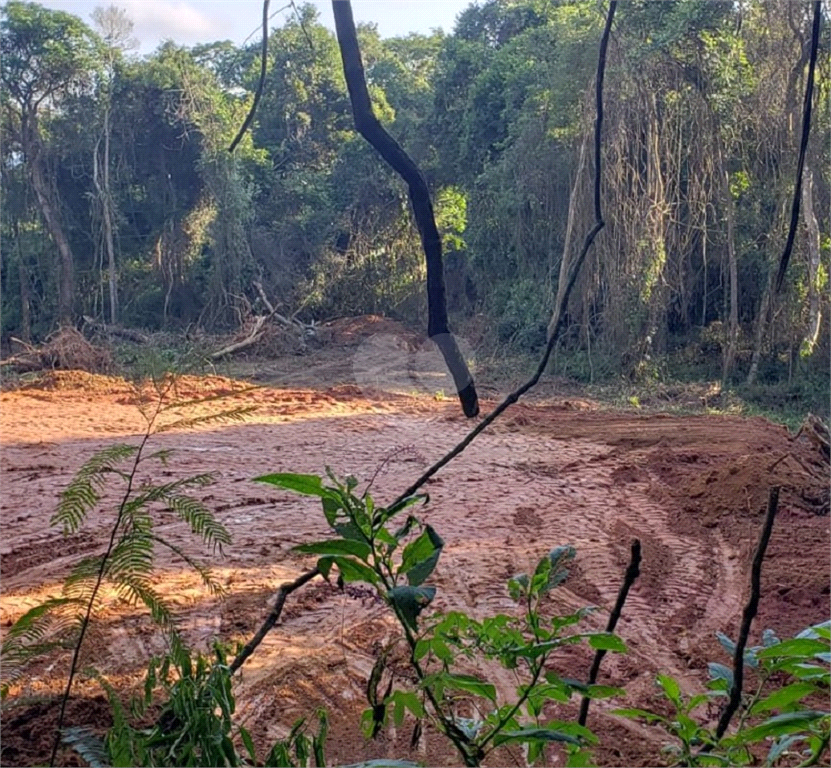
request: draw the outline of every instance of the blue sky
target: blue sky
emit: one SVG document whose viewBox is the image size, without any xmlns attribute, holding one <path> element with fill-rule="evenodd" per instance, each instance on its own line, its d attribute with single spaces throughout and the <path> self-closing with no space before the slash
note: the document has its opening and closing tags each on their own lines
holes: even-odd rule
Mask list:
<svg viewBox="0 0 831 768">
<path fill-rule="evenodd" d="M 262 12 L 262 0 L 38 0 L 44 6 L 69 12 L 92 24 L 90 16 L 95 7 L 114 5 L 124 8 L 134 23 L 134 36 L 140 40 L 140 53 L 150 53 L 161 40 L 169 38 L 180 44 L 187 45 L 228 39 L 240 44 L 253 32 L 253 39 L 258 39 Z M 457 16 L 472 0 L 353 0 L 352 4 L 356 22 L 371 21 L 376 23 L 383 37 L 406 35 L 410 32 L 428 33 L 432 28 L 441 28 L 446 32 L 451 32 Z M 312 4 L 319 8 L 322 22 L 333 29 L 331 3 L 327 0 L 313 0 Z M 288 4 L 287 0 L 271 0 L 270 8 L 273 12 Z M 272 24 L 277 27 L 287 11 L 274 18 Z"/>
</svg>

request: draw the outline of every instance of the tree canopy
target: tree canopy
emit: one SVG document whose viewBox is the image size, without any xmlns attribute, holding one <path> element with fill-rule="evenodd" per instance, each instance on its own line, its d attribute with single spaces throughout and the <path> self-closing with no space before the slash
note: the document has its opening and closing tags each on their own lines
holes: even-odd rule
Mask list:
<svg viewBox="0 0 831 768">
<path fill-rule="evenodd" d="M 226 150 L 251 104 L 259 73 L 259 45 L 223 42 L 186 48 L 167 43 L 143 58 L 130 53 L 128 20 L 96 16 L 103 37 L 73 15 L 14 0 L 4 6 L 0 23 L 3 92 L 2 337 L 38 338 L 85 315 L 153 329 L 200 323 L 209 330 L 228 328 L 261 300 L 257 283 L 275 304 L 311 320 L 351 313 L 382 313 L 425 324 L 425 271 L 405 186 L 354 130 L 336 37 L 308 6 L 270 32 L 267 76 L 253 128 L 232 156 Z M 661 376 L 666 368 L 730 380 L 780 381 L 828 375 L 829 111 L 815 108 L 800 226 L 782 293 L 770 288 L 786 235 L 798 153 L 812 7 L 782 0 L 633 2 L 621 4 L 608 53 L 602 187 L 607 224 L 575 287 L 558 356 L 562 372 L 584 378 L 618 375 Z M 383 39 L 372 24 L 359 27 L 358 34 L 373 111 L 423 171 L 431 192 L 446 256 L 446 280 L 452 322 L 484 314 L 493 342 L 532 352 L 542 346 L 562 270 L 593 215 L 591 197 L 592 90 L 603 11 L 594 3 L 486 0 L 463 11 L 451 32 Z M 828 105 L 828 25 L 824 23 L 814 100 Z"/>
</svg>

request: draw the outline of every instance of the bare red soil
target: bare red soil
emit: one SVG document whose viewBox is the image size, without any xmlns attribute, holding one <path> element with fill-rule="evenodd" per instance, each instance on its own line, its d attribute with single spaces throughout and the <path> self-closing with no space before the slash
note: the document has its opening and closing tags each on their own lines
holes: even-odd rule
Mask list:
<svg viewBox="0 0 831 768">
<path fill-rule="evenodd" d="M 573 544 L 578 552 L 571 578 L 554 595 L 555 608 L 565 612 L 590 604 L 600 607 L 585 626 L 601 629 L 616 596 L 634 537 L 643 543 L 642 575 L 632 589 L 618 630 L 631 652 L 605 658 L 600 681 L 626 686 L 628 707 L 659 704 L 653 677 L 659 671 L 675 675 L 689 692 L 702 688 L 708 660 L 728 662 L 714 636 L 717 630 L 735 637 L 748 590 L 749 568 L 770 486 L 781 485 L 780 508 L 763 568 L 762 600 L 751 643 L 769 626 L 782 637 L 829 617 L 829 518 L 815 512 L 829 491 L 812 444 L 761 418 L 649 415 L 605 410 L 587 401 L 554 399 L 515 406 L 427 484 L 431 502 L 420 512 L 444 537 L 447 544 L 434 576 L 438 609 L 462 609 L 478 617 L 514 610 L 505 588 L 506 578 L 529 568 L 554 545 Z M 315 563 L 291 551 L 294 546 L 328 536 L 318 503 L 251 480 L 275 471 L 354 474 L 363 486 L 375 476 L 372 495 L 381 502 L 391 500 L 470 429 L 455 401 L 377 393 L 350 384 L 326 388 L 333 378 L 305 371 L 320 387 L 257 388 L 219 377 L 181 377 L 174 396 L 180 401 L 224 394 L 223 407 L 255 406 L 244 423 L 174 429 L 152 437 L 153 447 L 173 450 L 168 467 L 146 463 L 140 479 L 158 481 L 211 471 L 217 482 L 197 492 L 235 537 L 214 569 L 229 593 L 222 601 L 208 596 L 181 563 L 160 551 L 158 588 L 178 609 L 187 639 L 206 650 L 212 639 L 247 641 L 264 619 L 276 589 Z M 77 558 L 101 551 L 113 511 L 104 504 L 78 535 L 66 539 L 48 524 L 60 494 L 80 466 L 99 449 L 117 442 L 135 443 L 146 427 L 133 390 L 124 381 L 75 372 L 44 377 L 36 386 L 0 394 L 2 413 L 2 597 L 0 623 L 4 629 L 47 595 L 59 593 L 61 581 Z M 396 630 L 382 605 L 360 586 L 344 590 L 317 579 L 288 599 L 282 618 L 241 671 L 237 688 L 238 714 L 262 750 L 301 717 L 325 705 L 333 722 L 327 753 L 331 764 L 392 756 L 441 766 L 459 762 L 439 737 L 430 731 L 412 751 L 408 732 L 385 731 L 377 741 L 365 742 L 358 728 L 366 681 L 378 650 Z M 35 765 L 46 761 L 58 710 L 51 698 L 64 686 L 69 659 L 58 655 L 39 662 L 3 705 L 2 765 Z M 149 656 L 164 647 L 144 616 L 111 597 L 83 655 L 127 694 L 140 678 Z M 617 702 L 594 703 L 588 722 L 602 740 L 594 755 L 599 765 L 658 765 L 663 734 L 607 714 Z M 70 724 L 107 725 L 107 705 L 95 683 L 80 683 L 69 711 Z M 556 662 L 561 673 L 584 679 L 591 661 L 587 651 L 571 650 Z M 159 529 L 189 552 L 199 552 L 181 525 L 160 511 Z M 168 421 L 218 410 L 214 402 L 166 412 Z M 509 691 L 512 678 L 490 670 L 500 690 Z M 500 754 L 500 764 L 522 757 Z"/>
</svg>

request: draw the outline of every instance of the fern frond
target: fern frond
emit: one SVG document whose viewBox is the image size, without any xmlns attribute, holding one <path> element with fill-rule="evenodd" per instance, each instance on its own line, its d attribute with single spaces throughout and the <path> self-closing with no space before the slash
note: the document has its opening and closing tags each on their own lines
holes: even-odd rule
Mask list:
<svg viewBox="0 0 831 768">
<path fill-rule="evenodd" d="M 179 490 L 195 487 L 204 487 L 214 482 L 214 476 L 210 473 L 203 473 L 164 484 L 147 486 L 126 505 L 127 514 L 132 515 L 135 510 L 162 499 L 167 500 L 168 496 L 176 495 Z"/>
<path fill-rule="evenodd" d="M 154 540 L 169 549 L 177 555 L 188 565 L 198 573 L 203 583 L 213 596 L 221 596 L 225 594 L 226 590 L 223 585 L 216 581 L 210 568 L 203 565 L 185 552 L 180 548 L 162 537 L 153 534 Z"/>
<path fill-rule="evenodd" d="M 193 533 L 201 537 L 204 543 L 216 549 L 222 554 L 222 546 L 230 544 L 232 540 L 228 531 L 215 517 L 211 511 L 200 501 L 188 496 L 171 496 L 167 501 L 171 510 L 181 519 L 189 525 Z"/>
<path fill-rule="evenodd" d="M 109 580 L 117 584 L 124 582 L 132 578 L 145 578 L 153 572 L 154 550 L 154 542 L 150 532 L 141 530 L 133 530 L 125 534 L 112 549 L 106 568 L 106 575 Z"/>
<path fill-rule="evenodd" d="M 120 474 L 116 467 L 118 463 L 133 455 L 138 451 L 137 447 L 119 443 L 97 452 L 81 467 L 65 490 L 61 494 L 58 508 L 50 521 L 50 525 L 62 525 L 64 534 L 70 534 L 76 532 L 83 522 L 86 516 L 97 504 L 108 473 L 116 472 Z"/>
<path fill-rule="evenodd" d="M 147 579 L 140 576 L 129 576 L 118 582 L 117 589 L 119 597 L 131 605 L 143 604 L 148 610 L 154 622 L 168 632 L 175 633 L 174 617 L 172 611 L 165 601 L 153 588 Z"/>
<path fill-rule="evenodd" d="M 167 466 L 168 458 L 174 453 L 173 449 L 161 449 L 148 455 L 143 458 L 144 461 L 157 460 L 161 462 L 163 466 Z"/>
<path fill-rule="evenodd" d="M 13 640 L 26 643 L 40 642 L 45 635 L 57 609 L 63 608 L 70 605 L 77 605 L 78 601 L 68 597 L 58 598 L 53 597 L 26 612 L 11 626 L 7 632 L 2 645 L 4 654 L 8 644 Z"/>
<path fill-rule="evenodd" d="M 201 425 L 231 422 L 243 422 L 248 415 L 257 410 L 257 406 L 246 406 L 232 409 L 217 413 L 198 416 L 187 418 L 183 418 L 157 427 L 155 431 L 159 433 L 170 431 L 176 429 L 185 429 Z M 180 407 L 178 403 L 176 407 Z"/>
<path fill-rule="evenodd" d="M 77 635 L 82 618 L 83 602 L 72 598 L 63 597 L 50 599 L 28 611 L 15 622 L 4 637 L 1 650 L 3 681 L 0 687 L 0 698 L 7 695 L 10 685 L 24 676 L 28 662 L 32 659 L 60 646 L 64 645 Z"/>
<path fill-rule="evenodd" d="M 72 570 L 65 580 L 62 591 L 64 595 L 81 603 L 88 603 L 92 596 L 102 563 L 102 556 L 91 556 L 82 559 L 73 566 Z"/>
<path fill-rule="evenodd" d="M 77 752 L 91 768 L 102 768 L 110 765 L 108 754 L 104 740 L 87 727 L 73 726 L 61 730 L 62 741 Z"/>
</svg>

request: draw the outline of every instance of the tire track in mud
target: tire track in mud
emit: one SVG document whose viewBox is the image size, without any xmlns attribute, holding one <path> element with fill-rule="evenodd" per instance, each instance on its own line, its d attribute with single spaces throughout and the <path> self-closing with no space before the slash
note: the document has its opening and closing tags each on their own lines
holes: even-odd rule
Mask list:
<svg viewBox="0 0 831 768">
<path fill-rule="evenodd" d="M 690 673 L 678 658 L 676 639 L 692 609 L 717 627 L 736 605 L 724 580 L 719 578 L 716 564 L 722 557 L 721 548 L 709 538 L 695 538 L 674 533 L 669 526 L 669 512 L 647 497 L 649 479 L 643 471 L 636 482 L 620 482 L 620 471 L 627 468 L 626 457 L 611 456 L 604 446 L 580 440 L 546 446 L 531 443 L 521 435 L 484 439 L 480 448 L 490 456 L 492 470 L 472 471 L 465 501 L 467 516 L 475 516 L 478 509 L 490 521 L 479 545 L 466 545 L 479 553 L 478 579 L 470 575 L 472 560 L 449 544 L 444 559 L 445 571 L 469 574 L 463 578 L 455 577 L 450 591 L 457 596 L 467 596 L 465 608 L 477 614 L 512 609 L 503 582 L 513 572 L 534 568 L 536 560 L 556 545 L 571 544 L 577 548 L 576 562 L 585 595 L 568 581 L 553 596 L 569 611 L 594 602 L 605 609 L 594 625 L 602 625 L 615 601 L 628 560 L 631 539 L 640 538 L 644 552 L 641 577 L 630 592 L 618 632 L 630 642 L 631 651 L 650 678 L 657 669 L 687 679 Z M 499 487 L 495 493 L 485 479 L 498 473 Z M 449 478 L 444 483 L 448 497 L 453 493 Z M 489 539 L 503 544 L 490 550 Z"/>
<path fill-rule="evenodd" d="M 631 590 L 618 631 L 631 647 L 627 657 L 608 656 L 601 671 L 606 681 L 625 683 L 631 698 L 650 690 L 658 669 L 692 684 L 686 650 L 740 612 L 742 588 L 737 556 L 716 531 L 698 528 L 687 536 L 673 529 L 671 509 L 656 502 L 651 486 L 662 481 L 646 469 L 645 452 L 662 438 L 659 428 L 642 439 L 623 435 L 620 427 L 606 443 L 599 427 L 590 438 L 557 436 L 557 425 L 541 412 L 537 421 L 525 419 L 493 427 L 424 486 L 431 503 L 412 511 L 435 527 L 447 544 L 431 581 L 439 588 L 435 608 L 464 610 L 479 618 L 498 612 L 516 612 L 505 586 L 508 577 L 531 568 L 553 547 L 570 543 L 578 549 L 571 579 L 553 593 L 554 610 L 567 613 L 592 603 L 603 608 L 583 624 L 584 630 L 602 628 L 623 579 L 632 538 L 641 538 L 644 554 L 641 577 Z M 159 435 L 154 447 L 176 449 L 170 463 L 177 477 L 218 469 L 217 483 L 204 490 L 204 501 L 229 526 L 236 540 L 216 567 L 227 573 L 231 599 L 221 604 L 189 598 L 178 604 L 189 637 L 208 645 L 212 636 L 249 638 L 270 610 L 267 595 L 314 563 L 289 551 L 293 545 L 328 537 L 319 502 L 249 481 L 262 473 L 289 471 L 321 474 L 328 464 L 341 477 L 354 473 L 362 490 L 373 477 L 372 495 L 382 505 L 467 433 L 468 424 L 442 414 L 354 414 L 238 426 L 210 432 Z M 240 685 L 256 699 L 273 691 L 299 715 L 314 694 L 302 685 L 305 675 L 322 675 L 321 696 L 335 706 L 362 707 L 366 674 L 383 643 L 393 635 L 394 625 L 383 604 L 315 581 L 288 599 L 282 618 L 243 670 Z M 48 475 L 46 458 L 39 458 L 35 507 L 24 507 L 4 545 L 4 562 L 16 565 L 11 582 L 4 583 L 4 599 L 54 576 L 76 556 L 64 549 L 54 561 L 61 534 L 45 530 L 57 486 L 68 478 L 69 461 L 48 460 L 61 471 Z M 154 644 L 126 618 L 114 635 L 116 653 L 103 655 L 115 665 L 137 669 Z M 22 469 L 8 475 L 4 484 L 21 504 L 31 499 L 32 480 L 26 485 L 27 451 L 20 447 L 14 463 Z M 161 589 L 174 596 L 182 594 L 184 580 L 166 559 Z M 191 554 L 200 554 L 182 528 L 162 518 L 160 528 Z M 589 671 L 583 655 L 565 654 L 563 672 L 581 679 Z M 77 556 L 98 551 L 104 518 L 77 547 Z M 513 694 L 514 676 L 497 669 L 491 676 L 502 694 Z M 57 451 L 61 457 L 79 456 L 79 448 L 64 442 Z M 83 457 L 115 440 L 84 442 Z M 598 714 L 608 708 L 598 701 Z"/>
</svg>

